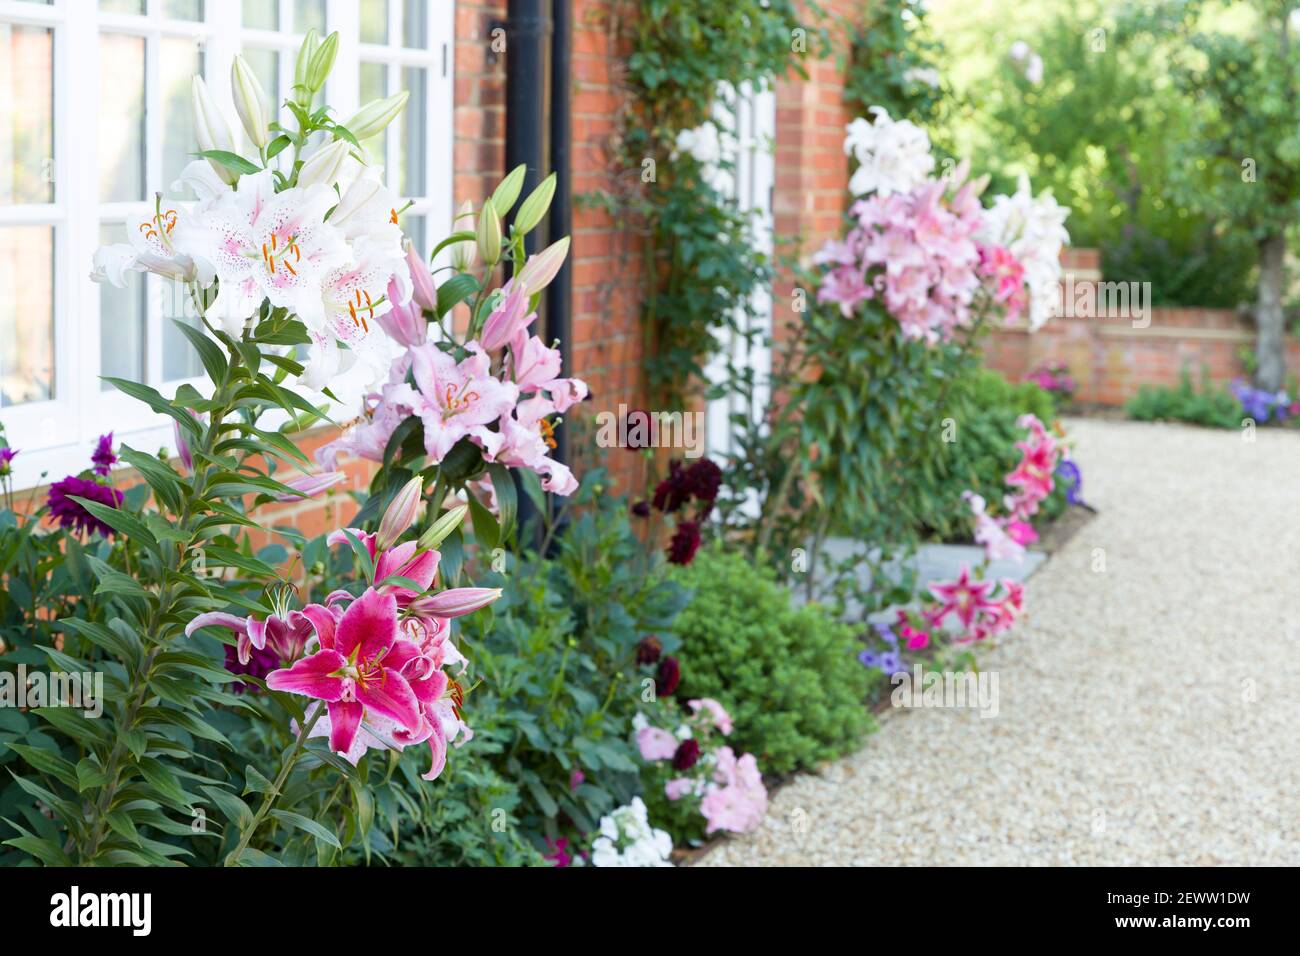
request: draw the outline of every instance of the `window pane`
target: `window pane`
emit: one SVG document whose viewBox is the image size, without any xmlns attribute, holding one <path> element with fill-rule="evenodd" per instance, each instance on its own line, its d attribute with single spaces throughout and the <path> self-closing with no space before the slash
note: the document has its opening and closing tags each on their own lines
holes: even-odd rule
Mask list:
<svg viewBox="0 0 1300 956">
<path fill-rule="evenodd" d="M 295 13 L 294 32 L 305 33 L 308 29 L 315 28 L 322 38 L 327 35 L 326 26 L 326 0 L 295 0 Z"/>
<path fill-rule="evenodd" d="M 279 30 L 278 0 L 243 0 L 242 7 L 242 27 L 260 29 Z"/>
<path fill-rule="evenodd" d="M 144 275 L 133 271 L 126 274 L 126 287 L 121 289 L 106 283 L 99 285 L 101 314 L 100 337 L 100 375 L 118 377 L 136 381 L 145 381 L 146 309 L 146 280 Z M 102 224 L 100 232 L 101 244 L 124 243 L 128 241 L 126 224 Z M 101 391 L 113 391 L 113 386 L 105 382 L 101 384 Z"/>
<path fill-rule="evenodd" d="M 203 0 L 164 0 L 163 11 L 165 16 L 170 18 L 197 21 L 203 21 Z"/>
<path fill-rule="evenodd" d="M 103 34 L 100 38 L 100 59 L 99 80 L 100 106 L 98 117 L 100 196 L 103 201 L 138 201 L 144 197 L 145 158 L 144 143 L 145 42 L 143 38 L 117 34 Z"/>
<path fill-rule="evenodd" d="M 403 35 L 402 42 L 405 47 L 419 49 L 425 49 L 427 45 L 427 25 L 428 7 L 427 0 L 405 0 L 403 11 Z"/>
<path fill-rule="evenodd" d="M 104 12 L 144 15 L 145 11 L 145 0 L 100 0 L 100 10 Z"/>
<path fill-rule="evenodd" d="M 427 236 L 426 221 L 424 216 L 407 213 L 399 217 L 399 226 L 404 234 L 410 238 L 415 249 L 427 260 L 430 250 L 427 244 Z"/>
<path fill-rule="evenodd" d="M 388 0 L 361 0 L 360 15 L 360 27 L 361 41 L 365 43 L 388 44 Z"/>
<path fill-rule="evenodd" d="M 410 98 L 405 108 L 395 121 L 399 124 L 400 160 L 397 185 L 397 192 L 407 198 L 426 195 L 425 171 L 426 167 L 426 134 L 427 112 L 425 102 L 425 94 L 427 86 L 427 70 L 423 68 L 407 67 L 402 69 L 402 87 L 410 92 Z"/>
<path fill-rule="evenodd" d="M 17 226 L 0 228 L 0 287 L 8 291 L 0 300 L 0 407 L 45 400 L 53 397 L 53 293 L 53 249 L 54 229 L 50 226 Z"/>
<path fill-rule="evenodd" d="M 202 52 L 197 42 L 192 38 L 164 37 L 161 41 L 160 58 L 161 112 L 163 132 L 162 182 L 156 185 L 166 194 L 172 194 L 172 186 L 188 163 L 193 159 L 192 153 L 197 147 L 191 100 L 192 77 L 203 70 Z M 178 198 L 192 198 L 188 191 Z"/>
<path fill-rule="evenodd" d="M 382 64 L 363 62 L 360 67 L 360 102 L 363 106 L 373 100 L 384 98 L 387 94 L 387 68 Z M 384 165 L 389 174 L 387 158 L 385 130 L 370 139 L 362 141 L 373 164 Z"/>
<path fill-rule="evenodd" d="M 47 203 L 53 201 L 53 88 L 52 31 L 42 28 L 0 24 L 0 181 L 0 203 Z"/>
<path fill-rule="evenodd" d="M 193 378 L 203 374 L 204 369 L 194 348 L 177 328 L 172 319 L 178 319 L 196 328 L 202 327 L 192 308 L 186 308 L 185 288 L 183 283 L 164 280 L 162 337 L 163 349 L 163 376 L 165 381 Z"/>
</svg>

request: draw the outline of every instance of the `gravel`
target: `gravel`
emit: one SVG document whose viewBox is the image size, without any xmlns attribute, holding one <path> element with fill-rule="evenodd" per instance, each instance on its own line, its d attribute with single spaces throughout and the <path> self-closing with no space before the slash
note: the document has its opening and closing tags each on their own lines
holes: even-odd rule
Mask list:
<svg viewBox="0 0 1300 956">
<path fill-rule="evenodd" d="M 1300 861 L 1300 564 L 1300 433 L 1260 428 L 1250 442 L 1241 433 L 1169 425 L 1079 420 L 1066 422 L 1083 472 L 1083 496 L 1101 512 L 1028 581 L 1027 614 L 1015 630 L 981 657 L 981 670 L 998 675 L 999 714 L 983 719 L 976 709 L 892 709 L 861 751 L 792 782 L 777 793 L 761 829 L 715 848 L 697 865 L 1294 865 Z"/>
</svg>

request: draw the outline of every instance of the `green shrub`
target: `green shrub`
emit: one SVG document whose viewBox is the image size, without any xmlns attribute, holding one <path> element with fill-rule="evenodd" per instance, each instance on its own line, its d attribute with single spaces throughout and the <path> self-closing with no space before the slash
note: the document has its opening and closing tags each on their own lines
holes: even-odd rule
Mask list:
<svg viewBox="0 0 1300 956">
<path fill-rule="evenodd" d="M 1137 394 L 1124 407 L 1130 418 L 1141 421 L 1176 421 L 1216 428 L 1239 428 L 1243 415 L 1241 403 L 1225 389 L 1209 382 L 1207 370 L 1203 369 L 1201 386 L 1198 391 L 1193 385 L 1189 371 L 1184 367 L 1178 388 L 1158 386 L 1142 386 Z"/>
<path fill-rule="evenodd" d="M 1008 490 L 1004 477 L 1014 469 L 1021 454 L 1015 443 L 1025 440 L 1025 430 L 1015 424 L 1022 414 L 1032 413 L 1050 427 L 1056 416 L 1055 400 L 1050 393 L 1031 382 L 1013 383 L 994 371 L 981 368 L 963 382 L 950 413 L 955 425 L 955 441 L 943 443 L 938 461 L 940 499 L 949 502 L 948 507 L 932 509 L 926 517 L 928 530 L 942 539 L 970 539 L 970 513 L 961 503 L 961 493 L 970 489 L 997 507 Z M 1062 492 L 1053 494 L 1042 506 L 1039 513 L 1042 520 L 1054 518 L 1065 506 Z"/>
<path fill-rule="evenodd" d="M 675 571 L 673 577 L 693 593 L 690 602 L 677 618 L 676 629 L 681 645 L 682 680 L 676 695 L 681 699 L 712 697 L 724 705 L 735 720 L 728 742 L 737 753 L 753 752 L 764 774 L 784 774 L 851 751 L 875 725 L 864 704 L 872 678 L 855 657 L 861 648 L 851 628 L 836 622 L 818 605 L 792 606 L 789 592 L 775 581 L 771 571 L 752 565 L 744 556 L 714 546 L 701 550 L 692 565 Z"/>
</svg>

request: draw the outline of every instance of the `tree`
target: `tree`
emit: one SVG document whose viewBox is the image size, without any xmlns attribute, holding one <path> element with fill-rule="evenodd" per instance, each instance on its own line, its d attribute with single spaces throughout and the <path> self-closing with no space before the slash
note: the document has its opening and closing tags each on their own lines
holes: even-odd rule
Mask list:
<svg viewBox="0 0 1300 956">
<path fill-rule="evenodd" d="M 1198 105 L 1196 137 L 1185 147 L 1184 184 L 1195 203 L 1211 215 L 1225 219 L 1250 236 L 1256 246 L 1259 264 L 1254 316 L 1257 328 L 1257 386 L 1272 391 L 1283 387 L 1285 376 L 1282 294 L 1285 280 L 1286 228 L 1300 212 L 1300 127 L 1294 122 L 1297 99 L 1295 39 L 1291 36 L 1291 0 L 1251 0 L 1234 4 L 1229 17 L 1218 17 L 1214 29 L 1203 28 L 1192 34 L 1175 72 L 1180 86 Z M 1217 6 L 1204 5 L 1200 23 L 1205 24 Z"/>
</svg>

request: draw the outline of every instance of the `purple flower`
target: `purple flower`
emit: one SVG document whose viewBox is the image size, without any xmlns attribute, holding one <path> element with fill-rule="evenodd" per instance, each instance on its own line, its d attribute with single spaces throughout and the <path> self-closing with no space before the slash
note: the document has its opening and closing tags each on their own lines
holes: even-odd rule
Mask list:
<svg viewBox="0 0 1300 956">
<path fill-rule="evenodd" d="M 0 477 L 6 477 L 12 472 L 11 462 L 18 452 L 17 450 L 7 447 L 0 447 Z"/>
<path fill-rule="evenodd" d="M 262 679 L 281 666 L 278 652 L 269 646 L 262 649 L 252 648 L 249 661 L 245 664 L 240 662 L 238 650 L 235 645 L 225 645 L 225 667 L 231 674 L 246 674 Z M 259 690 L 258 686 L 243 680 L 232 685 L 233 692 L 240 693 L 249 690 Z"/>
<path fill-rule="evenodd" d="M 1068 504 L 1080 505 L 1084 503 L 1081 494 L 1082 481 L 1080 469 L 1074 461 L 1069 459 L 1061 459 L 1054 472 L 1065 484 Z"/>
<path fill-rule="evenodd" d="M 896 646 L 898 642 L 898 638 L 888 624 L 878 623 L 873 626 L 881 638 L 887 643 Z"/>
<path fill-rule="evenodd" d="M 115 489 L 101 484 L 95 481 L 74 476 L 69 476 L 51 486 L 47 501 L 51 515 L 60 526 L 78 531 L 98 531 L 101 535 L 110 536 L 114 530 L 94 516 L 71 496 L 79 497 L 97 502 L 111 508 L 120 508 L 124 496 Z"/>
<path fill-rule="evenodd" d="M 683 520 L 678 523 L 676 530 L 669 543 L 667 560 L 671 563 L 681 565 L 689 565 L 693 560 L 701 544 L 700 528 L 696 522 Z"/>
<path fill-rule="evenodd" d="M 877 668 L 879 665 L 879 659 L 880 655 L 875 651 L 868 649 L 862 651 L 858 656 L 859 661 L 867 668 Z"/>
<path fill-rule="evenodd" d="M 118 459 L 113 450 L 113 433 L 111 432 L 99 437 L 96 448 L 92 456 L 95 473 L 102 476 L 107 476 L 110 472 L 112 465 L 116 463 Z"/>
<path fill-rule="evenodd" d="M 905 669 L 900 652 L 895 649 L 891 649 L 880 654 L 878 660 L 878 666 L 885 674 L 890 676 Z"/>
</svg>

